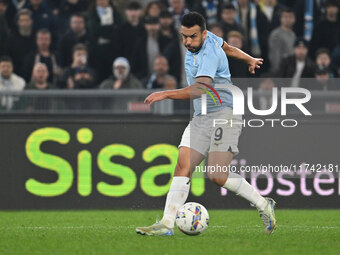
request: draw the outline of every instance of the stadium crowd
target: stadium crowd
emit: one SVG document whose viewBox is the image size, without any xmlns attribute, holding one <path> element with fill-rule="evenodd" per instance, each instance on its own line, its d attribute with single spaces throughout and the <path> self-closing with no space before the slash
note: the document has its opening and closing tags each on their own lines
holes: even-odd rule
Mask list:
<svg viewBox="0 0 340 255">
<path fill-rule="evenodd" d="M 189 11 L 197 11 L 205 17 L 210 31 L 221 37 L 232 46 L 240 48 L 255 57 L 261 57 L 265 60 L 262 68 L 255 76 L 267 78 L 271 77 L 292 78 L 291 86 L 299 86 L 299 78 L 316 78 L 316 83 L 311 84 L 309 89 L 324 90 L 340 89 L 340 84 L 330 83 L 331 77 L 340 77 L 340 5 L 339 0 L 221 0 L 163 0 L 157 1 L 97 0 L 0 0 L 0 90 L 47 89 L 150 89 L 161 88 L 166 89 L 179 88 L 186 85 L 184 66 L 185 48 L 178 33 L 181 17 Z M 246 64 L 234 59 L 229 59 L 232 77 L 237 78 L 251 77 Z M 276 84 L 264 81 L 260 88 L 269 89 Z"/>
</svg>

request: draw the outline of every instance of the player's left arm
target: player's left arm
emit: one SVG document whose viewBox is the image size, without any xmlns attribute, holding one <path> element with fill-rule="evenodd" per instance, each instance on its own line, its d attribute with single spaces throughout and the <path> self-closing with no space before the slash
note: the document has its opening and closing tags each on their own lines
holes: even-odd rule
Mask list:
<svg viewBox="0 0 340 255">
<path fill-rule="evenodd" d="M 145 103 L 151 105 L 155 102 L 160 101 L 166 99 L 180 99 L 184 100 L 193 99 L 197 98 L 206 93 L 206 87 L 211 84 L 218 68 L 219 64 L 221 60 L 217 54 L 214 54 L 214 48 L 210 48 L 203 53 L 202 59 L 197 71 L 195 80 L 195 84 L 193 84 L 185 88 L 181 89 L 163 91 L 154 93 L 150 95 L 145 99 Z"/>
<path fill-rule="evenodd" d="M 151 105 L 157 101 L 161 101 L 166 99 L 185 100 L 193 99 L 198 98 L 203 94 L 205 94 L 206 86 L 206 85 L 210 85 L 212 82 L 212 78 L 211 78 L 207 76 L 196 77 L 196 83 L 192 85 L 185 88 L 179 89 L 161 91 L 159 92 L 155 92 L 150 95 L 145 99 L 144 103 Z"/>
<path fill-rule="evenodd" d="M 260 68 L 263 63 L 264 60 L 261 58 L 255 58 L 251 56 L 239 49 L 230 45 L 225 42 L 224 41 L 222 48 L 227 56 L 233 58 L 238 59 L 244 62 L 248 65 L 248 69 L 251 74 L 255 74 L 255 70 Z"/>
</svg>

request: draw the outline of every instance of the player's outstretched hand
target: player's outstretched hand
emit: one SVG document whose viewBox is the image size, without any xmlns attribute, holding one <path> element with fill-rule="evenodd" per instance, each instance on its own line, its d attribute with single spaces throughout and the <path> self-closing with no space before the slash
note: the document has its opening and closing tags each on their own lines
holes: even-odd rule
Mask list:
<svg viewBox="0 0 340 255">
<path fill-rule="evenodd" d="M 160 91 L 162 92 L 157 92 L 153 93 L 146 98 L 144 102 L 146 104 L 150 105 L 150 106 L 154 103 L 158 101 L 159 101 L 163 100 L 167 98 L 166 95 L 165 91 Z"/>
<path fill-rule="evenodd" d="M 249 61 L 248 65 L 248 69 L 251 74 L 255 74 L 255 70 L 261 68 L 261 64 L 262 65 L 264 60 L 261 58 L 253 58 Z"/>
</svg>

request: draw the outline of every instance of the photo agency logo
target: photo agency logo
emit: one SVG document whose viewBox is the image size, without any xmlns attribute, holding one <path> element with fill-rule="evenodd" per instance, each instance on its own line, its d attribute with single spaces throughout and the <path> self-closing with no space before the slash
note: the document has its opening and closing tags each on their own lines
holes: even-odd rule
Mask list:
<svg viewBox="0 0 340 255">
<path fill-rule="evenodd" d="M 310 91 L 304 88 L 294 87 L 282 87 L 280 91 L 280 97 L 278 88 L 272 88 L 272 104 L 269 109 L 263 110 L 255 109 L 254 105 L 253 88 L 247 88 L 247 103 L 248 109 L 253 115 L 260 116 L 269 116 L 274 114 L 278 107 L 279 96 L 281 99 L 281 109 L 280 116 L 287 116 L 287 105 L 294 105 L 306 116 L 312 116 L 312 114 L 308 111 L 304 105 L 305 104 L 310 101 L 311 97 Z M 273 118 L 251 119 L 240 121 L 242 122 L 231 119 L 220 118 L 222 119 L 214 119 L 213 126 L 222 125 L 241 125 L 251 127 L 262 127 L 267 121 L 273 128 L 278 122 L 283 127 L 296 127 L 299 122 L 295 119 L 281 119 Z M 241 89 L 233 85 L 217 84 L 213 88 L 206 84 L 202 84 L 211 90 L 218 98 L 221 106 L 223 105 L 220 96 L 216 90 L 217 89 L 228 89 L 231 93 L 233 97 L 233 115 L 245 115 L 245 97 Z M 210 91 L 200 88 L 202 90 L 206 92 L 206 94 L 201 95 L 202 106 L 201 111 L 202 115 L 207 115 L 207 95 L 209 95 L 217 106 L 216 100 Z"/>
</svg>

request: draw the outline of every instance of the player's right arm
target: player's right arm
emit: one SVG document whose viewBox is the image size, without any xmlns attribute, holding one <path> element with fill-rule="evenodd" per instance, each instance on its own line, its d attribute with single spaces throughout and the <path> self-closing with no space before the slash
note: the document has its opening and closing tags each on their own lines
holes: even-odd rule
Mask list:
<svg viewBox="0 0 340 255">
<path fill-rule="evenodd" d="M 221 38 L 212 33 L 208 31 L 209 35 L 213 37 L 222 47 L 223 50 L 227 56 L 228 57 L 234 58 L 240 60 L 244 62 L 248 65 L 248 69 L 251 74 L 255 74 L 255 70 L 260 68 L 260 67 L 263 63 L 264 60 L 261 58 L 255 58 L 246 53 L 240 49 L 237 48 L 230 45 Z"/>
<path fill-rule="evenodd" d="M 144 102 L 145 103 L 149 105 L 152 105 L 153 103 L 167 99 L 184 100 L 186 100 L 198 98 L 203 94 L 205 94 L 204 90 L 205 86 L 204 84 L 208 84 L 209 86 L 212 82 L 212 79 L 210 77 L 206 76 L 196 77 L 196 83 L 193 85 L 189 86 L 185 88 L 179 89 L 162 91 L 153 93 L 146 98 Z"/>
<path fill-rule="evenodd" d="M 230 57 L 240 60 L 244 62 L 248 65 L 248 69 L 251 74 L 255 74 L 255 70 L 260 68 L 263 63 L 264 60 L 261 58 L 255 58 L 246 53 L 240 49 L 237 48 L 232 46 L 225 42 L 224 41 L 222 48 L 227 56 Z"/>
</svg>

